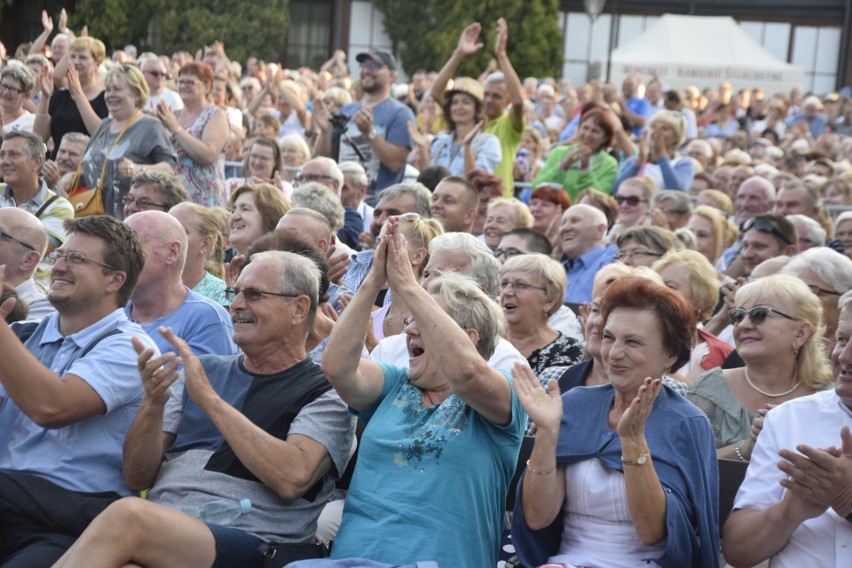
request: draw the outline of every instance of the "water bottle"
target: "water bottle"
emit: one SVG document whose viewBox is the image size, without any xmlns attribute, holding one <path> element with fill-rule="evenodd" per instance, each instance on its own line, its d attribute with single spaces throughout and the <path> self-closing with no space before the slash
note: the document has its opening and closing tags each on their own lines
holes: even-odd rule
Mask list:
<svg viewBox="0 0 852 568">
<path fill-rule="evenodd" d="M 234 500 L 217 500 L 206 503 L 199 509 L 198 518 L 203 521 L 214 524 L 223 525 L 227 525 L 231 523 L 239 517 L 251 512 L 252 508 L 250 499 L 243 499 L 238 501 Z"/>
</svg>

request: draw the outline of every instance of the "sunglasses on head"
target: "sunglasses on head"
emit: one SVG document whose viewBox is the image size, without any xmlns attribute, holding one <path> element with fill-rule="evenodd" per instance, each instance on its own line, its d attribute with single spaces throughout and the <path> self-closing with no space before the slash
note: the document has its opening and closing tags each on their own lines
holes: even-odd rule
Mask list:
<svg viewBox="0 0 852 568">
<path fill-rule="evenodd" d="M 729 311 L 729 316 L 731 324 L 736 326 L 744 321 L 746 314 L 754 325 L 759 325 L 763 323 L 771 312 L 790 320 L 797 319 L 771 307 L 765 306 L 756 306 L 750 310 L 746 310 L 742 308 L 734 308 Z"/>
<path fill-rule="evenodd" d="M 770 234 L 780 239 L 789 245 L 793 244 L 790 239 L 786 236 L 770 221 L 768 219 L 755 217 L 747 221 L 742 227 L 741 234 L 743 234 L 752 229 L 765 233 Z"/>
<path fill-rule="evenodd" d="M 637 196 L 616 196 L 615 199 L 619 205 L 623 205 L 625 204 L 631 206 L 636 206 L 640 203 L 647 202 L 647 200 L 644 200 Z"/>
</svg>

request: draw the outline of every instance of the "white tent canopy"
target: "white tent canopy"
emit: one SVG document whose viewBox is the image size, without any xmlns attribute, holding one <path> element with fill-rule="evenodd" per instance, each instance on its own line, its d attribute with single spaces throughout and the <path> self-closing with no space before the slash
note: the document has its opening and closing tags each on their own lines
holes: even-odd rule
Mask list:
<svg viewBox="0 0 852 568">
<path fill-rule="evenodd" d="M 732 17 L 685 16 L 666 14 L 640 36 L 626 43 L 611 53 L 610 76 L 612 81 L 619 85 L 629 74 L 639 74 L 647 81 L 655 69 L 662 82 L 674 88 L 718 86 L 722 82 L 729 82 L 734 89 L 761 87 L 769 94 L 803 87 L 803 69 L 779 60 L 745 33 Z M 605 74 L 606 61 L 599 61 L 597 70 Z"/>
</svg>

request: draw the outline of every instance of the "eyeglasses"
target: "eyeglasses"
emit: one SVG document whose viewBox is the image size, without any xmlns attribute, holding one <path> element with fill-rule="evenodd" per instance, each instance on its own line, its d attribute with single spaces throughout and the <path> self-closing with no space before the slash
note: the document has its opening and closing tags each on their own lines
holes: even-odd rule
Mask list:
<svg viewBox="0 0 852 568">
<path fill-rule="evenodd" d="M 336 179 L 331 176 L 327 175 L 313 174 L 298 174 L 295 178 L 296 184 L 316 182 L 323 179 L 327 180 L 331 180 Z"/>
<path fill-rule="evenodd" d="M 196 79 L 178 79 L 176 82 L 178 86 L 192 86 L 196 85 L 199 81 Z"/>
<path fill-rule="evenodd" d="M 497 248 L 493 251 L 494 257 L 499 258 L 504 257 L 508 259 L 517 256 L 527 254 L 527 253 L 516 248 L 512 247 L 508 247 L 504 249 Z"/>
<path fill-rule="evenodd" d="M 823 289 L 818 286 L 814 285 L 808 285 L 808 286 L 812 293 L 819 297 L 832 296 L 841 296 L 841 293 L 831 290 Z"/>
<path fill-rule="evenodd" d="M 0 231 L 0 239 L 8 240 L 13 241 L 21 245 L 30 250 L 37 250 L 31 245 L 14 237 L 6 232 Z"/>
<path fill-rule="evenodd" d="M 634 258 L 653 257 L 658 258 L 664 256 L 661 254 L 645 251 L 619 251 L 614 258 L 617 261 L 621 261 L 628 258 L 632 260 Z"/>
<path fill-rule="evenodd" d="M 21 94 L 25 92 L 25 90 L 6 84 L 0 83 L 0 92 L 4 91 L 14 93 Z"/>
<path fill-rule="evenodd" d="M 167 206 L 163 204 L 158 204 L 153 202 L 145 197 L 136 197 L 129 194 L 122 198 L 122 203 L 126 206 L 136 203 L 138 208 L 142 209 L 157 208 L 164 210 L 166 210 Z"/>
<path fill-rule="evenodd" d="M 615 199 L 620 206 L 626 204 L 632 207 L 636 206 L 640 203 L 645 203 L 649 200 L 644 200 L 637 196 L 616 196 Z"/>
<path fill-rule="evenodd" d="M 254 288 L 246 288 L 228 287 L 224 290 L 227 301 L 233 301 L 241 292 L 245 301 L 252 302 L 258 301 L 265 295 L 292 298 L 298 297 L 300 294 L 290 294 L 265 291 Z"/>
<path fill-rule="evenodd" d="M 500 289 L 501 291 L 505 290 L 510 287 L 516 292 L 521 293 L 525 292 L 527 289 L 531 288 L 536 289 L 542 291 L 546 291 L 546 288 L 533 285 L 526 282 L 522 280 L 516 280 L 512 281 L 506 280 L 502 280 L 500 283 Z"/>
<path fill-rule="evenodd" d="M 149 70 L 145 70 L 147 71 L 143 71 L 143 73 L 150 75 L 156 78 L 164 77 L 164 78 L 168 79 L 172 78 L 171 77 L 170 73 L 166 72 L 155 71 Z"/>
<path fill-rule="evenodd" d="M 46 255 L 51 267 L 61 260 L 63 260 L 70 265 L 79 266 L 85 263 L 89 263 L 97 265 L 109 270 L 118 271 L 118 269 L 105 263 L 88 258 L 84 254 L 77 252 L 65 252 L 60 250 L 56 250 Z"/>
<path fill-rule="evenodd" d="M 736 326 L 743 322 L 747 314 L 749 318 L 754 325 L 759 325 L 763 323 L 771 312 L 790 320 L 797 319 L 771 307 L 765 306 L 757 306 L 747 311 L 741 308 L 736 308 L 729 310 L 729 317 L 732 325 Z"/>
<path fill-rule="evenodd" d="M 744 234 L 752 228 L 760 232 L 771 234 L 780 239 L 789 245 L 793 244 L 790 239 L 786 236 L 770 221 L 764 218 L 755 217 L 744 223 L 740 234 Z"/>
</svg>

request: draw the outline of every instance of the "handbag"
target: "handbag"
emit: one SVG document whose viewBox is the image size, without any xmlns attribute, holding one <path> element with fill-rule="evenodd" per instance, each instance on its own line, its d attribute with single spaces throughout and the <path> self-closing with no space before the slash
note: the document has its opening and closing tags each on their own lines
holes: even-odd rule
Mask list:
<svg viewBox="0 0 852 568">
<path fill-rule="evenodd" d="M 74 209 L 75 218 L 105 214 L 105 210 L 102 191 L 109 155 L 127 130 L 136 120 L 141 113 L 137 110 L 110 146 L 105 155 L 100 177 L 97 186 L 92 189 L 83 188 L 83 191 L 77 191 L 82 174 L 83 162 L 77 168 L 68 193 L 68 198 Z M 102 137 L 109 127 L 103 128 L 97 137 L 89 145 L 90 149 Z"/>
</svg>

